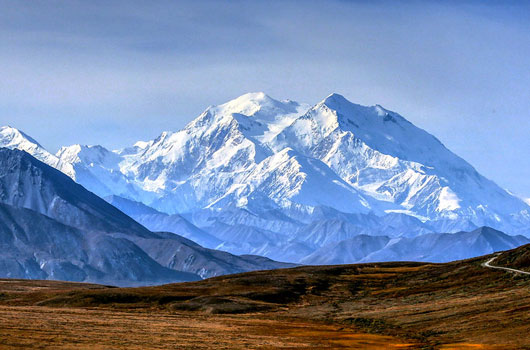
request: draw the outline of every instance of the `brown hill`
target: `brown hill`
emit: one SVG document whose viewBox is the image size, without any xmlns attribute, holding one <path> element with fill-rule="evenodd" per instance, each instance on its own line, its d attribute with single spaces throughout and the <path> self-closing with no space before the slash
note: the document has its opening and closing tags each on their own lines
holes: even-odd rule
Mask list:
<svg viewBox="0 0 530 350">
<path fill-rule="evenodd" d="M 508 267 L 525 271 L 530 272 L 530 244 L 528 244 L 513 250 L 507 251 L 497 257 L 494 262 L 493 265 Z"/>
<path fill-rule="evenodd" d="M 467 349 L 476 348 L 511 349 L 530 349 L 530 276 L 482 267 L 490 256 L 443 264 L 405 263 L 385 263 L 333 266 L 303 267 L 270 271 L 261 271 L 218 277 L 197 282 L 138 288 L 117 288 L 94 285 L 44 281 L 4 280 L 0 282 L 0 346 L 9 346 L 21 341 L 28 347 L 36 344 L 79 348 L 95 346 L 121 348 L 172 348 L 176 341 L 180 348 L 367 348 L 423 348 Z M 523 266 L 529 251 L 529 245 L 499 255 L 494 263 L 498 266 L 508 261 Z"/>
</svg>

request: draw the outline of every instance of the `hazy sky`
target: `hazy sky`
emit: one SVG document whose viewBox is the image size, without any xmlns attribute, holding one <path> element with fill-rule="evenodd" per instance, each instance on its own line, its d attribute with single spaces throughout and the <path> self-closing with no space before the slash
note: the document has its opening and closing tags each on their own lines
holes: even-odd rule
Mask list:
<svg viewBox="0 0 530 350">
<path fill-rule="evenodd" d="M 155 138 L 162 130 L 178 130 L 208 106 L 221 103 L 250 91 L 263 91 L 278 99 L 288 98 L 313 104 L 335 91 L 354 102 L 369 105 L 378 104 L 395 111 L 436 136 L 449 148 L 470 162 L 481 172 L 512 191 L 530 197 L 530 2 L 520 1 L 416 1 L 123 1 L 18 1 L 0 0 L 0 122 L 22 129 L 54 152 L 59 146 L 76 143 L 101 145 L 116 149 L 142 139 Z"/>
</svg>

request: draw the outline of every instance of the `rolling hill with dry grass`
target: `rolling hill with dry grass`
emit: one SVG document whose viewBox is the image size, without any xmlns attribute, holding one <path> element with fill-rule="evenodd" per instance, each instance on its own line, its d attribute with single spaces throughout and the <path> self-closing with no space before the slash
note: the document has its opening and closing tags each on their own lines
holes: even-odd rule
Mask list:
<svg viewBox="0 0 530 350">
<path fill-rule="evenodd" d="M 485 256 L 472 259 L 442 264 L 416 263 L 412 262 L 306 267 L 228 275 L 195 282 L 136 288 L 119 288 L 97 285 L 48 281 L 0 280 L 0 348 L 29 347 L 131 349 L 150 348 L 285 349 L 318 348 L 389 349 L 393 348 L 424 349 L 530 349 L 530 276 L 487 268 L 481 265 L 493 256 Z M 518 268 L 529 268 L 521 265 L 530 250 L 530 245 L 502 253 L 495 262 L 496 266 L 509 261 L 519 264 Z"/>
</svg>

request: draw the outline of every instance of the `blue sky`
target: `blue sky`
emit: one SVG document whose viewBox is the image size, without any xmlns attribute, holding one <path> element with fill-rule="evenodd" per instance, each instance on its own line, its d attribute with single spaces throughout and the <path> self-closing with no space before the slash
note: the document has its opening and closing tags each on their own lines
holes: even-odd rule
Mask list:
<svg viewBox="0 0 530 350">
<path fill-rule="evenodd" d="M 437 136 L 452 150 L 470 162 L 481 172 L 512 191 L 530 197 L 530 2 L 520 1 L 295 1 L 16 1 L 0 0 L 0 123 L 20 128 L 54 151 L 60 146 L 76 143 L 101 144 L 110 148 L 122 147 L 138 140 L 156 137 L 162 130 L 178 130 L 209 105 L 221 103 L 250 91 L 263 91 L 278 99 L 288 98 L 313 104 L 332 92 L 338 92 L 354 102 L 368 105 L 377 104 L 398 112 L 417 125 Z"/>
</svg>

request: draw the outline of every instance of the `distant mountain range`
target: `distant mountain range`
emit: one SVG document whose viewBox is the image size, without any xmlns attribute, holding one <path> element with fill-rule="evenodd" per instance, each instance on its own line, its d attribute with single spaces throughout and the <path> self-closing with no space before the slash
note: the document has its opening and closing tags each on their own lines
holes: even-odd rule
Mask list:
<svg viewBox="0 0 530 350">
<path fill-rule="evenodd" d="M 313 106 L 290 101 L 277 101 L 262 93 L 250 93 L 218 106 L 210 107 L 180 131 L 163 133 L 154 140 L 137 142 L 132 147 L 111 151 L 101 146 L 75 145 L 61 148 L 54 156 L 35 140 L 17 129 L 6 127 L 0 129 L 0 147 L 24 150 L 41 161 L 59 170 L 90 191 L 106 200 L 150 230 L 173 232 L 209 248 L 227 251 L 234 254 L 255 254 L 281 261 L 309 263 L 341 263 L 380 260 L 421 260 L 443 261 L 488 253 L 500 247 L 511 248 L 530 237 L 530 206 L 526 201 L 511 194 L 480 174 L 467 162 L 450 151 L 436 138 L 399 115 L 380 106 L 367 107 L 351 103 L 341 95 L 332 94 Z"/>
<path fill-rule="evenodd" d="M 446 233 L 433 233 L 425 234 L 411 238 L 402 238 L 392 239 L 386 236 L 373 236 L 361 235 L 338 242 L 326 245 L 304 259 L 301 263 L 318 264 L 343 264 L 353 262 L 404 261 L 447 262 L 479 256 L 499 251 L 507 250 L 530 243 L 530 239 L 520 235 L 516 236 L 510 236 L 488 227 L 482 227 L 470 232 Z"/>
</svg>

